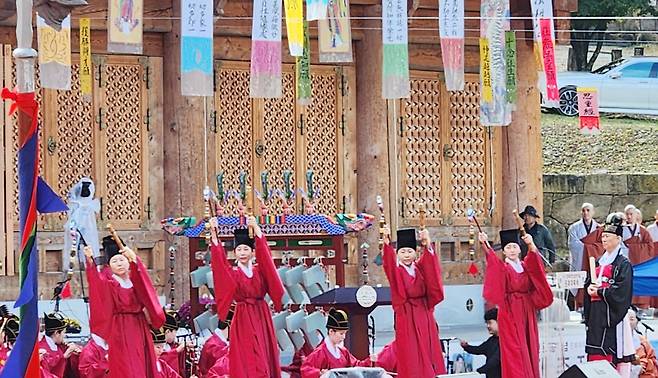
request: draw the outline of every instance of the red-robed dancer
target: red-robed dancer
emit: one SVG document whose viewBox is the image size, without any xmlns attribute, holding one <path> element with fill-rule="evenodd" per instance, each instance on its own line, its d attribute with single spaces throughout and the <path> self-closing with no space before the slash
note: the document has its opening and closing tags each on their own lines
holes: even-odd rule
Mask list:
<svg viewBox="0 0 658 378">
<path fill-rule="evenodd" d="M 39 350 L 41 361 L 42 375 L 47 377 L 51 376 L 60 378 L 64 378 L 67 370 L 69 368 L 70 360 L 74 354 L 80 353 L 81 348 L 75 344 L 71 343 L 66 344 L 64 339 L 67 326 L 66 320 L 61 313 L 56 312 L 48 314 L 44 314 L 45 334 L 39 342 Z"/>
<path fill-rule="evenodd" d="M 165 313 L 165 322 L 163 328 L 166 340 L 163 352 L 159 359 L 166 361 L 181 377 L 185 377 L 185 343 L 177 343 L 177 333 L 179 326 L 179 317 L 176 311 L 168 310 Z"/>
<path fill-rule="evenodd" d="M 96 269 L 87 269 L 87 273 L 93 277 L 91 281 L 100 286 L 99 291 L 106 294 L 103 301 L 97 304 L 103 313 L 111 315 L 99 331 L 108 344 L 109 378 L 137 377 L 156 378 L 156 359 L 150 330 L 151 326 L 159 329 L 164 323 L 164 313 L 146 269 L 141 260 L 131 249 L 126 247 L 120 248 L 113 238 L 109 236 L 103 239 L 103 249 L 113 275 L 102 274 Z M 94 266 L 93 256 L 90 249 L 84 249 L 88 265 Z"/>
<path fill-rule="evenodd" d="M 397 230 L 397 253 L 390 244 L 390 228 L 384 227 L 383 265 L 390 287 L 395 319 L 395 342 L 398 355 L 397 373 L 400 378 L 427 378 L 446 373 L 439 336 L 439 330 L 434 315 L 434 307 L 444 299 L 442 280 L 439 259 L 432 248 L 428 230 L 420 231 L 421 244 L 425 247 L 421 256 L 416 262 L 416 234 L 414 229 Z"/>
<path fill-rule="evenodd" d="M 154 352 L 157 359 L 156 364 L 156 378 L 182 378 L 175 370 L 163 357 L 163 352 L 167 345 L 165 332 L 163 328 L 159 329 L 152 329 L 151 332 L 154 348 Z"/>
<path fill-rule="evenodd" d="M 540 378 L 539 359 L 539 344 L 536 314 L 538 310 L 548 307 L 552 302 L 553 296 L 545 276 L 544 264 L 530 234 L 521 237 L 528 247 L 528 253 L 522 261 L 519 257 L 521 251 L 518 241 L 518 230 L 501 231 L 501 240 L 505 261 L 501 260 L 487 243 L 488 238 L 485 233 L 479 233 L 479 239 L 486 251 L 486 271 L 484 280 L 483 297 L 490 303 L 498 306 L 499 339 L 500 343 L 502 376 L 506 378 L 516 377 L 523 378 Z"/>
<path fill-rule="evenodd" d="M 232 302 L 236 302 L 235 313 L 231 323 L 230 332 L 229 365 L 231 378 L 260 378 L 264 377 L 277 378 L 281 376 L 279 360 L 279 352 L 269 307 L 264 298 L 267 293 L 277 309 L 281 309 L 281 302 L 284 290 L 274 264 L 268 244 L 254 217 L 250 216 L 247 221 L 248 227 L 252 229 L 256 240 L 250 238 L 248 229 L 236 229 L 234 233 L 235 239 L 235 254 L 237 261 L 237 268 L 230 265 L 224 249 L 216 234 L 216 219 L 211 217 L 211 264 L 215 286 L 215 298 L 219 319 L 226 319 Z M 255 254 L 257 264 L 251 263 Z"/>
</svg>

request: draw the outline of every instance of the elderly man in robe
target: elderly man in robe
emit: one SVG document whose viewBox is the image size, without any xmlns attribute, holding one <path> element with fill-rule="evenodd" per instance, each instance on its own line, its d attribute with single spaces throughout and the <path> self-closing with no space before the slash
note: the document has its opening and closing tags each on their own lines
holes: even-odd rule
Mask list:
<svg viewBox="0 0 658 378">
<path fill-rule="evenodd" d="M 581 219 L 571 225 L 568 230 L 568 244 L 570 255 L 570 271 L 576 271 L 587 270 L 587 261 L 589 261 L 589 256 L 599 257 L 599 252 L 603 250 L 600 239 L 600 232 L 598 223 L 593 219 L 594 213 L 594 206 L 590 203 L 583 203 L 581 207 Z M 583 303 L 583 289 L 572 289 L 571 292 L 575 297 L 575 309 L 581 308 Z"/>
</svg>

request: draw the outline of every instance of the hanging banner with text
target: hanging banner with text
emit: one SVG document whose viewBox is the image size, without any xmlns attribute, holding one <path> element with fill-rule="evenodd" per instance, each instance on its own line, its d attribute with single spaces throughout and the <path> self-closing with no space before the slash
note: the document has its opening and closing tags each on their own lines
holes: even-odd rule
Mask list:
<svg viewBox="0 0 658 378">
<path fill-rule="evenodd" d="M 281 0 L 255 0 L 253 9 L 250 81 L 250 96 L 256 98 L 279 98 L 282 94 L 282 79 L 281 72 L 282 68 L 281 55 L 281 20 L 282 7 Z"/>
<path fill-rule="evenodd" d="M 596 88 L 583 88 L 579 87 L 577 90 L 578 101 L 579 121 L 579 128 L 582 133 L 588 135 L 598 134 L 600 131 L 600 120 L 598 102 L 598 93 Z"/>
<path fill-rule="evenodd" d="M 506 96 L 507 102 L 512 105 L 512 109 L 516 109 L 517 93 L 517 66 L 516 37 L 514 31 L 505 31 L 505 48 L 506 70 Z"/>
<path fill-rule="evenodd" d="M 284 0 L 288 45 L 291 56 L 297 57 L 302 56 L 303 52 L 304 38 L 303 0 Z"/>
<path fill-rule="evenodd" d="M 464 89 L 464 0 L 439 0 L 439 26 L 442 58 L 445 76 L 446 87 L 448 91 L 460 91 Z"/>
<path fill-rule="evenodd" d="M 555 59 L 554 42 L 552 38 L 552 19 L 540 19 L 542 42 L 544 71 L 545 77 L 547 98 L 545 102 L 549 105 L 557 106 L 559 101 L 559 93 L 557 81 L 557 73 Z"/>
<path fill-rule="evenodd" d="M 38 55 L 40 74 L 40 80 L 42 88 L 69 90 L 71 89 L 71 42 L 70 35 L 71 29 L 70 24 L 71 18 L 69 14 L 62 22 L 61 29 L 58 31 L 46 24 L 45 20 L 37 15 Z"/>
<path fill-rule="evenodd" d="M 303 25 L 305 38 L 304 39 L 303 52 L 302 56 L 296 58 L 296 98 L 299 105 L 310 105 L 312 98 L 312 85 L 310 67 L 310 39 L 308 31 L 308 22 L 305 21 Z"/>
<path fill-rule="evenodd" d="M 538 71 L 543 71 L 544 67 L 543 58 L 542 36 L 541 32 L 540 21 L 543 18 L 547 18 L 552 21 L 554 16 L 553 9 L 553 2 L 548 0 L 530 0 L 533 21 L 534 53 Z M 554 31 L 551 21 L 551 37 L 554 41 Z"/>
<path fill-rule="evenodd" d="M 108 7 L 109 11 L 107 28 L 108 32 L 108 38 L 107 51 L 113 53 L 142 54 L 143 46 L 143 0 L 108 0 Z"/>
<path fill-rule="evenodd" d="M 409 69 L 408 46 L 407 11 L 407 0 L 383 0 L 382 17 L 383 55 L 382 86 L 382 94 L 384 99 L 390 99 L 407 98 L 410 94 Z"/>
<path fill-rule="evenodd" d="M 183 96 L 213 96 L 214 91 L 213 84 L 213 0 L 181 0 L 181 91 Z"/>
<path fill-rule="evenodd" d="M 79 30 L 80 56 L 79 69 L 80 91 L 85 100 L 90 101 L 92 93 L 92 72 L 91 49 L 91 45 L 90 34 L 91 36 L 90 22 L 90 18 L 80 18 L 79 23 Z"/>
<path fill-rule="evenodd" d="M 327 11 L 329 0 L 306 0 L 307 17 L 307 21 L 318 20 L 322 20 L 327 18 Z M 335 1 L 337 0 L 330 0 Z"/>
<path fill-rule="evenodd" d="M 480 112 L 480 121 L 483 126 L 505 126 L 511 123 L 512 107 L 507 98 L 507 92 L 506 45 L 505 32 L 510 30 L 509 17 L 510 13 L 509 0 L 482 0 L 481 7 L 480 36 L 481 66 L 480 75 L 481 81 Z"/>
<path fill-rule="evenodd" d="M 319 61 L 325 63 L 352 62 L 352 44 L 350 18 L 349 4 L 349 0 L 331 0 L 329 4 L 327 18 L 318 21 L 319 34 L 318 38 L 319 42 Z"/>
</svg>

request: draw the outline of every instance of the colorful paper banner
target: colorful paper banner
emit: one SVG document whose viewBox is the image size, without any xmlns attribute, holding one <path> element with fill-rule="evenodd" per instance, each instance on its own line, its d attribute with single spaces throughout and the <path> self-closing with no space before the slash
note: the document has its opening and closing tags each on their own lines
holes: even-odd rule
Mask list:
<svg viewBox="0 0 658 378">
<path fill-rule="evenodd" d="M 43 88 L 66 90 L 70 90 L 71 86 L 71 62 L 70 15 L 63 20 L 61 30 L 57 31 L 53 28 L 47 25 L 44 19 L 37 15 L 38 48 L 39 52 L 38 56 L 40 72 L 40 81 Z"/>
<path fill-rule="evenodd" d="M 350 18 L 349 4 L 349 0 L 330 0 L 328 6 L 328 17 L 318 21 L 319 33 L 319 61 L 332 63 L 341 62 L 352 62 L 352 44 Z"/>
<path fill-rule="evenodd" d="M 517 66 L 516 37 L 514 31 L 505 31 L 505 48 L 506 70 L 506 96 L 507 102 L 511 104 L 514 108 L 517 100 Z"/>
<path fill-rule="evenodd" d="M 281 0 L 255 0 L 253 9 L 250 88 L 250 96 L 256 98 L 277 98 L 282 96 L 282 84 L 281 71 L 282 67 L 281 56 L 281 19 L 282 7 Z"/>
<path fill-rule="evenodd" d="M 302 56 L 304 47 L 304 29 L 303 8 L 303 4 L 302 0 L 284 0 L 286 23 L 288 44 L 291 57 L 292 56 L 298 57 Z"/>
<path fill-rule="evenodd" d="M 80 50 L 79 69 L 80 91 L 84 98 L 91 99 L 92 89 L 92 72 L 91 49 L 91 43 L 90 36 L 91 32 L 90 25 L 90 18 L 80 18 L 79 23 Z"/>
<path fill-rule="evenodd" d="M 181 0 L 181 92 L 183 96 L 213 96 L 214 89 L 213 84 L 213 0 Z"/>
<path fill-rule="evenodd" d="M 382 88 L 383 98 L 388 99 L 407 98 L 410 94 L 408 48 L 407 9 L 407 4 L 406 0 L 384 0 L 382 19 L 383 53 Z"/>
<path fill-rule="evenodd" d="M 511 123 L 512 106 L 507 102 L 507 75 L 505 53 L 505 32 L 510 29 L 509 20 L 510 11 L 509 0 L 482 0 L 481 11 L 480 37 L 487 40 L 485 44 L 481 39 L 481 51 L 489 53 L 481 57 L 481 63 L 485 64 L 481 70 L 482 94 L 480 104 L 480 121 L 483 126 L 505 126 Z M 490 79 L 491 93 L 487 88 L 487 79 Z M 488 54 L 488 69 L 485 60 Z M 490 74 L 487 78 L 487 69 Z"/>
<path fill-rule="evenodd" d="M 559 102 L 559 92 L 557 82 L 557 75 L 555 59 L 555 55 L 552 36 L 552 19 L 541 19 L 540 21 L 542 41 L 544 70 L 546 84 L 547 102 L 548 104 L 555 105 Z"/>
<path fill-rule="evenodd" d="M 307 10 L 307 21 L 318 20 L 323 20 L 327 18 L 327 11 L 329 0 L 306 0 Z"/>
<path fill-rule="evenodd" d="M 312 84 L 310 68 L 310 39 L 308 31 L 308 22 L 303 22 L 304 30 L 304 39 L 303 52 L 302 56 L 296 58 L 296 94 L 297 102 L 301 105 L 310 105 L 312 98 Z"/>
<path fill-rule="evenodd" d="M 441 50 L 447 91 L 459 91 L 464 89 L 464 0 L 439 0 L 439 26 L 441 45 Z"/>
<path fill-rule="evenodd" d="M 488 41 L 486 38 L 480 38 L 479 43 L 480 59 L 480 63 L 481 91 L 482 89 L 481 98 L 481 102 L 483 101 L 487 103 L 493 102 L 493 95 L 491 74 L 490 57 L 490 51 Z"/>
<path fill-rule="evenodd" d="M 577 90 L 580 131 L 584 134 L 591 135 L 596 134 L 600 132 L 600 121 L 598 101 L 598 93 L 596 88 L 583 88 L 579 87 Z"/>
<path fill-rule="evenodd" d="M 108 18 L 108 38 L 107 51 L 114 53 L 142 54 L 143 44 L 143 0 L 108 0 L 109 17 Z"/>
<path fill-rule="evenodd" d="M 544 66 L 542 57 L 543 53 L 540 20 L 543 18 L 548 18 L 552 20 L 554 15 L 553 10 L 553 5 L 552 1 L 544 0 L 530 0 L 533 20 L 534 51 L 538 71 L 543 71 Z M 553 41 L 555 39 L 554 34 L 554 30 L 552 29 L 551 33 Z"/>
</svg>

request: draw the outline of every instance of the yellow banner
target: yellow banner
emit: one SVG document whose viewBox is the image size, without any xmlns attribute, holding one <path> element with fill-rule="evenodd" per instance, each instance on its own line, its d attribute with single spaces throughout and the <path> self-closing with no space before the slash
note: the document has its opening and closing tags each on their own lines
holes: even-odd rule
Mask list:
<svg viewBox="0 0 658 378">
<path fill-rule="evenodd" d="M 481 95 L 483 98 L 484 102 L 493 102 L 493 97 L 492 82 L 490 60 L 490 52 L 488 39 L 484 38 L 480 38 L 480 56 L 481 78 L 481 85 L 482 91 Z"/>
<path fill-rule="evenodd" d="M 91 52 L 90 29 L 90 18 L 82 18 L 79 20 L 80 42 L 80 61 L 79 68 L 80 88 L 82 95 L 91 95 L 92 91 L 92 71 Z"/>
<path fill-rule="evenodd" d="M 303 56 L 304 40 L 303 5 L 301 0 L 284 0 L 286 22 L 288 43 L 291 56 Z"/>
<path fill-rule="evenodd" d="M 57 31 L 53 28 L 47 25 L 41 17 L 37 17 L 38 48 L 39 52 L 38 55 L 40 64 L 52 63 L 53 62 L 66 66 L 70 66 L 71 62 L 70 37 L 70 17 L 63 19 L 61 30 Z"/>
</svg>

